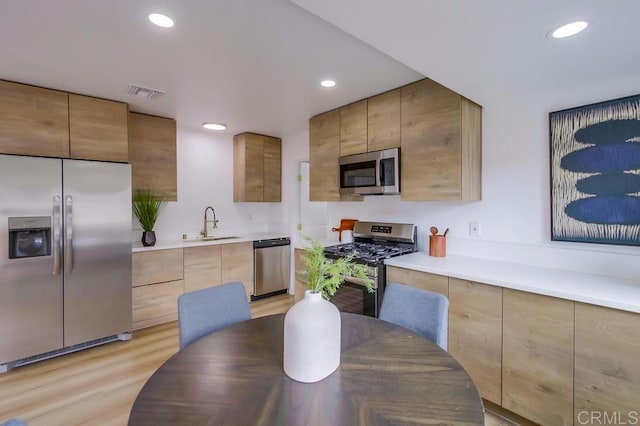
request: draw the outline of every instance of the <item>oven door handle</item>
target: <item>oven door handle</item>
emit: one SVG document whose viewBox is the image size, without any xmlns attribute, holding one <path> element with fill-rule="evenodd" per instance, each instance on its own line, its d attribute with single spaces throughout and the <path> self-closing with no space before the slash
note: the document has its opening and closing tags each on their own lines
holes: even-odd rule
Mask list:
<svg viewBox="0 0 640 426">
<path fill-rule="evenodd" d="M 343 281 L 355 284 L 365 287 L 366 287 L 366 285 L 364 281 L 360 279 L 353 277 L 343 276 Z M 372 283 L 372 288 L 375 289 L 377 288 L 377 281 L 375 277 L 368 277 L 371 279 Z"/>
</svg>

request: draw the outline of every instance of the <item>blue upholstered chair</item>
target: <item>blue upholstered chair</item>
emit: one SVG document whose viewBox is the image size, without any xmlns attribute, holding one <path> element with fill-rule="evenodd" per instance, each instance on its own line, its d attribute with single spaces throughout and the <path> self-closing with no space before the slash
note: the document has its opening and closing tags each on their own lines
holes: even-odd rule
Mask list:
<svg viewBox="0 0 640 426">
<path fill-rule="evenodd" d="M 444 295 L 402 284 L 394 283 L 388 283 L 384 292 L 379 318 L 406 328 L 422 336 L 435 343 L 443 349 L 447 351 L 448 313 L 449 301 Z"/>
<path fill-rule="evenodd" d="M 179 337 L 180 349 L 184 348 L 194 341 L 207 334 L 236 323 L 251 319 L 251 315 L 244 285 L 240 282 L 231 282 L 224 284 L 186 293 L 178 298 Z"/>
<path fill-rule="evenodd" d="M 18 418 L 14 418 L 6 421 L 2 423 L 0 423 L 0 426 L 27 426 L 27 423 L 23 420 Z"/>
</svg>

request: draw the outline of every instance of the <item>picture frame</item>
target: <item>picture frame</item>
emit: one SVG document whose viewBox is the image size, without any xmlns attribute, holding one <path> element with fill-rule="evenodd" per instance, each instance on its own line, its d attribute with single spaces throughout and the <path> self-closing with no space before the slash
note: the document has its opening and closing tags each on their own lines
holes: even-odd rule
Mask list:
<svg viewBox="0 0 640 426">
<path fill-rule="evenodd" d="M 626 97 L 557 111 L 549 113 L 551 194 L 551 240 L 620 245 L 640 246 L 640 95 Z"/>
</svg>

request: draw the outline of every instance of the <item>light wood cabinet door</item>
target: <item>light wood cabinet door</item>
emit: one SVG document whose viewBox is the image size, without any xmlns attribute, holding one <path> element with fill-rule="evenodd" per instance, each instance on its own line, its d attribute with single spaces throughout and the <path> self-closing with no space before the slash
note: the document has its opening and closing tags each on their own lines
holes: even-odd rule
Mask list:
<svg viewBox="0 0 640 426">
<path fill-rule="evenodd" d="M 281 202 L 281 142 L 279 138 L 246 132 L 234 136 L 234 202 Z"/>
<path fill-rule="evenodd" d="M 183 280 L 178 280 L 134 287 L 132 290 L 132 327 L 134 331 L 142 328 L 177 320 L 177 302 L 178 298 L 183 292 Z"/>
<path fill-rule="evenodd" d="M 124 103 L 73 94 L 69 94 L 69 146 L 70 158 L 119 162 L 128 163 L 128 105 Z"/>
<path fill-rule="evenodd" d="M 445 276 L 407 269 L 390 266 L 386 268 L 387 282 L 395 282 L 409 285 L 445 295 L 447 297 L 449 297 L 449 278 Z"/>
<path fill-rule="evenodd" d="M 134 192 L 139 189 L 149 189 L 163 197 L 163 201 L 177 201 L 176 133 L 176 120 L 131 112 L 129 112 L 129 161 L 132 166 L 132 188 Z"/>
<path fill-rule="evenodd" d="M 374 151 L 399 147 L 401 146 L 400 135 L 400 88 L 369 98 L 368 97 L 367 118 L 367 151 Z"/>
<path fill-rule="evenodd" d="M 248 301 L 253 293 L 254 279 L 254 251 L 252 242 L 225 244 L 221 245 L 221 282 L 224 283 L 236 281 L 242 282 L 246 290 Z"/>
<path fill-rule="evenodd" d="M 310 137 L 309 142 L 310 176 L 310 184 L 309 193 L 310 201 L 340 201 L 339 186 L 340 128 L 340 110 L 333 110 L 328 112 L 312 117 L 309 124 Z"/>
<path fill-rule="evenodd" d="M 184 248 L 184 291 L 188 292 L 217 285 L 222 284 L 221 265 L 221 245 L 207 245 L 209 246 L 190 247 Z"/>
<path fill-rule="evenodd" d="M 340 155 L 343 156 L 367 152 L 367 101 L 366 99 L 340 108 Z"/>
<path fill-rule="evenodd" d="M 573 425 L 573 419 L 574 304 L 575 302 L 503 288 L 503 335 L 502 406 L 507 409 L 539 424 L 548 425 Z"/>
<path fill-rule="evenodd" d="M 401 162 L 402 188 L 401 199 L 406 200 L 468 200 L 479 199 L 480 177 L 480 107 L 428 78 L 401 88 Z"/>
<path fill-rule="evenodd" d="M 263 187 L 263 202 L 281 202 L 281 170 L 282 154 L 281 152 L 282 146 L 280 138 L 265 136 L 263 143 L 263 153 L 264 165 L 263 178 L 264 182 Z"/>
<path fill-rule="evenodd" d="M 499 405 L 502 401 L 502 385 L 501 381 L 502 369 L 502 288 L 449 277 L 449 333 L 448 350 L 462 365 L 474 381 L 482 397 Z"/>
<path fill-rule="evenodd" d="M 0 153 L 65 158 L 69 158 L 69 112 L 68 93 L 21 84 L 0 80 Z"/>
<path fill-rule="evenodd" d="M 580 303 L 575 305 L 575 413 L 574 424 L 590 424 L 591 413 L 607 413 L 610 417 L 617 416 L 616 424 L 630 424 L 637 423 L 640 406 L 640 314 Z"/>
<path fill-rule="evenodd" d="M 155 250 L 132 253 L 132 287 L 138 286 L 183 279 L 183 249 L 169 249 L 165 250 Z"/>
</svg>

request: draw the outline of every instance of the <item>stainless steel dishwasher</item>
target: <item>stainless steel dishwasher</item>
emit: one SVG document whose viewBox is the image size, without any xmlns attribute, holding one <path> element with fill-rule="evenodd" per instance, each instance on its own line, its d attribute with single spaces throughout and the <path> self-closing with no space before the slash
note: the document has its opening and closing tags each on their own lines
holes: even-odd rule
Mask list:
<svg viewBox="0 0 640 426">
<path fill-rule="evenodd" d="M 259 299 L 270 296 L 287 292 L 290 284 L 291 250 L 289 237 L 269 239 L 254 241 L 254 290 L 250 300 Z"/>
</svg>

